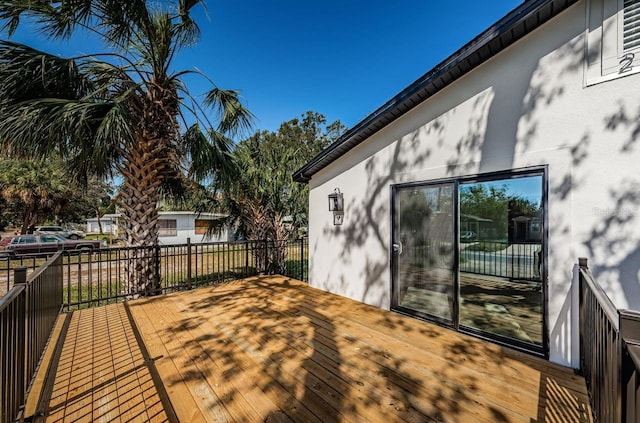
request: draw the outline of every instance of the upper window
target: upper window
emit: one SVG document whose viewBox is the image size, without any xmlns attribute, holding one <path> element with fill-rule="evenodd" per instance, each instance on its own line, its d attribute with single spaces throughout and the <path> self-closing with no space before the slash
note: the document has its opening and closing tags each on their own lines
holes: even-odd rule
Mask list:
<svg viewBox="0 0 640 423">
<path fill-rule="evenodd" d="M 640 71 L 640 0 L 590 0 L 588 11 L 588 49 L 586 75 L 586 84 L 589 85 L 623 76 Z"/>
</svg>

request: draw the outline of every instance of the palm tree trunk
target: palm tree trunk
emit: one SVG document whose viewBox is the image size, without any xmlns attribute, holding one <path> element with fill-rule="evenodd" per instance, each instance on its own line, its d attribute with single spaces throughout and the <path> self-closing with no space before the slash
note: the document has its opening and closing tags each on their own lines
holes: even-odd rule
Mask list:
<svg viewBox="0 0 640 423">
<path fill-rule="evenodd" d="M 286 274 L 286 261 L 289 232 L 282 212 L 275 212 L 273 219 L 273 229 L 275 242 L 272 257 L 273 268 L 276 273 L 281 274 Z"/>
<path fill-rule="evenodd" d="M 28 228 L 32 226 L 35 222 L 34 223 L 34 219 L 36 212 L 36 205 L 33 203 L 27 203 L 23 213 L 23 222 L 21 230 L 21 234 L 27 234 Z"/>
<path fill-rule="evenodd" d="M 250 240 L 262 241 L 253 248 L 254 260 L 257 271 L 261 273 L 268 273 L 267 243 L 269 238 L 269 230 L 268 213 L 265 207 L 257 201 L 249 201 L 244 204 L 245 219 L 247 223 L 248 234 Z"/>
<path fill-rule="evenodd" d="M 94 210 L 96 214 L 97 221 L 99 229 L 99 234 L 103 234 L 103 229 L 101 220 L 102 216 L 98 207 L 95 207 Z"/>
<path fill-rule="evenodd" d="M 120 192 L 121 198 L 121 212 L 124 219 L 124 228 L 126 244 L 130 247 L 126 271 L 128 279 L 127 284 L 129 293 L 134 296 L 145 295 L 152 295 L 160 291 L 160 276 L 156 270 L 159 258 L 157 254 L 158 236 L 158 214 L 157 205 L 159 197 L 160 173 L 162 169 L 157 160 L 150 159 L 157 156 L 157 147 L 153 147 L 153 142 L 143 142 L 131 149 L 126 165 L 121 171 L 124 178 L 124 183 Z M 146 147 L 151 147 L 148 152 Z"/>
</svg>

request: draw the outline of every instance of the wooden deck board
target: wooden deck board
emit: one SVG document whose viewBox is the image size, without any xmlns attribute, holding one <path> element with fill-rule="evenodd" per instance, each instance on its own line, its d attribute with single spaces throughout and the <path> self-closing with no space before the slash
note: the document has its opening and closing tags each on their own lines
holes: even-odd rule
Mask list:
<svg viewBox="0 0 640 423">
<path fill-rule="evenodd" d="M 295 422 L 370 422 L 592 422 L 584 380 L 567 368 L 468 336 L 308 287 L 305 283 L 276 276 L 249 279 L 215 287 L 210 287 L 128 302 L 136 326 L 180 421 Z M 163 405 L 126 317 L 124 305 L 120 304 L 73 313 L 57 371 L 49 421 L 167 421 Z"/>
<path fill-rule="evenodd" d="M 57 365 L 52 393 L 47 412 L 47 421 L 56 422 L 69 422 L 168 421 L 160 402 L 159 397 L 134 336 L 122 304 L 118 304 L 79 311 L 72 314 L 59 361 Z"/>
</svg>

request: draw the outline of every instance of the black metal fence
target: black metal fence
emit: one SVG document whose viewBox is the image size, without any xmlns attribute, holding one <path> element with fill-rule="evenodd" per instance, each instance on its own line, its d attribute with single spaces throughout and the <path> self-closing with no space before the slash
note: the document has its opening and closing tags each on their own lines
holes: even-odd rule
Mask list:
<svg viewBox="0 0 640 423">
<path fill-rule="evenodd" d="M 588 268 L 586 258 L 579 258 L 579 282 L 580 300 L 579 304 L 580 326 L 580 366 L 586 380 L 595 419 L 600 422 L 625 423 L 636 423 L 640 421 L 640 313 L 635 311 L 618 310 L 603 290 L 593 278 Z"/>
<path fill-rule="evenodd" d="M 5 423 L 14 421 L 19 415 L 24 404 L 29 382 L 33 380 L 37 367 L 62 306 L 62 253 L 58 252 L 27 278 L 27 269 L 23 267 L 14 269 L 15 275 L 14 286 L 0 301 L 0 422 Z"/>
<path fill-rule="evenodd" d="M 4 295 L 10 290 L 14 283 L 13 279 L 14 275 L 14 269 L 21 267 L 26 268 L 29 273 L 41 267 L 54 253 L 47 254 L 34 254 L 14 256 L 0 256 L 0 296 Z"/>
<path fill-rule="evenodd" d="M 121 301 L 145 294 L 131 277 L 131 269 L 140 259 L 152 261 L 153 274 L 149 279 L 155 281 L 152 288 L 154 294 L 194 288 L 199 286 L 219 284 L 227 281 L 244 278 L 260 274 L 278 274 L 303 280 L 307 279 L 308 259 L 308 239 L 297 239 L 282 241 L 255 241 L 192 243 L 173 245 L 160 245 L 153 247 L 126 247 L 96 250 L 92 252 L 79 255 L 64 253 L 63 260 L 65 293 L 64 297 L 65 309 L 69 310 Z"/>
<path fill-rule="evenodd" d="M 276 273 L 306 281 L 308 277 L 308 238 L 279 241 L 253 241 L 192 243 L 146 247 L 120 247 L 97 250 L 81 253 L 63 251 L 62 264 L 64 283 L 64 302 L 67 310 L 119 301 L 132 297 L 138 290 L 129 276 L 135 263 L 144 257 L 150 260 L 153 268 L 151 278 L 156 281 L 156 293 L 160 293 L 219 283 L 264 273 Z M 41 254 L 17 256 L 0 261 L 0 297 L 13 286 L 14 268 L 21 266 L 26 267 L 28 272 L 33 272 L 51 256 Z"/>
</svg>

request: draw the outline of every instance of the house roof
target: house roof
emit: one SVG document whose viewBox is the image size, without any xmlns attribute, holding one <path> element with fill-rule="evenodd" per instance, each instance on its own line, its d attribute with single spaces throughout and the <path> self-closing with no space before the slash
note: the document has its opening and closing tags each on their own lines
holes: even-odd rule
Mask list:
<svg viewBox="0 0 640 423">
<path fill-rule="evenodd" d="M 579 0 L 527 0 L 410 85 L 345 133 L 335 142 L 321 152 L 293 174 L 293 179 L 297 182 L 308 182 L 314 174 L 323 169 L 362 142 L 406 113 L 528 34 L 578 1 Z"/>
<path fill-rule="evenodd" d="M 160 218 L 170 216 L 180 216 L 184 215 L 189 216 L 193 216 L 198 219 L 205 220 L 212 220 L 223 219 L 228 217 L 228 215 L 219 213 L 200 212 L 192 211 L 159 211 L 158 213 Z M 100 221 L 107 221 L 112 218 L 120 218 L 121 216 L 120 212 L 115 214 L 106 214 L 101 217 Z M 85 219 L 88 222 L 97 222 L 98 219 L 94 217 Z"/>
</svg>

